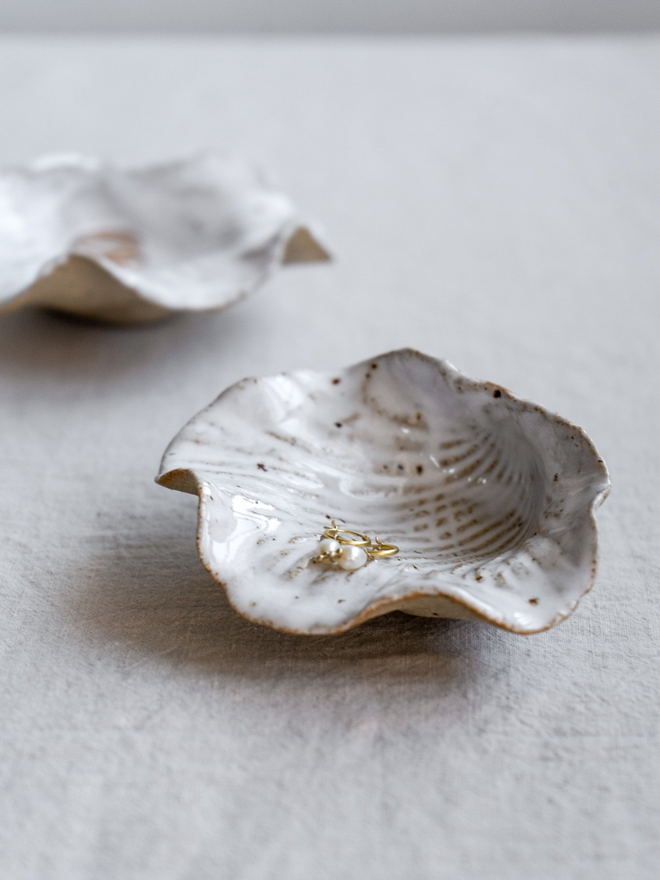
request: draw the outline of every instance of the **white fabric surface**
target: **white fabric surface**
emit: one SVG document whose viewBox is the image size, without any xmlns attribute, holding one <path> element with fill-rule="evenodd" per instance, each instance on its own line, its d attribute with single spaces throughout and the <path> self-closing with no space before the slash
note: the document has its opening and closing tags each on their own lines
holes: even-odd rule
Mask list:
<svg viewBox="0 0 660 880">
<path fill-rule="evenodd" d="M 9 164 L 48 151 L 72 149 L 133 163 L 179 155 L 208 146 L 250 153 L 267 162 L 299 205 L 325 225 L 337 262 L 287 268 L 253 299 L 215 316 L 179 319 L 147 329 L 113 331 L 27 311 L 0 319 L 1 738 L 0 875 L 7 880 L 310 880 L 639 880 L 658 877 L 660 808 L 658 551 L 660 311 L 660 38 L 607 40 L 329 41 L 0 42 L 0 160 Z M 601 560 L 597 584 L 572 618 L 552 631 L 525 639 L 482 624 L 388 616 L 338 638 L 296 638 L 251 625 L 234 615 L 195 555 L 195 500 L 153 484 L 161 453 L 180 425 L 228 384 L 245 376 L 303 367 L 328 368 L 409 344 L 553 409 L 587 429 L 611 468 L 614 491 L 599 513 Z"/>
</svg>

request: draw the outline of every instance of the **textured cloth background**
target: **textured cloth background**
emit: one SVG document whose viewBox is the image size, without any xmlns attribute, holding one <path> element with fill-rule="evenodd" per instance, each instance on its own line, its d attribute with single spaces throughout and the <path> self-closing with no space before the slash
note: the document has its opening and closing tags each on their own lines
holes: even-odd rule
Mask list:
<svg viewBox="0 0 660 880">
<path fill-rule="evenodd" d="M 324 222 L 336 262 L 286 268 L 255 297 L 219 315 L 177 319 L 146 329 L 107 329 L 28 311 L 0 318 L 0 730 L 0 875 L 7 880 L 492 880 L 643 880 L 659 876 L 659 556 L 660 80 L 660 39 L 403 42 L 37 41 L 0 43 L 0 160 L 10 164 L 47 151 L 75 149 L 132 163 L 180 155 L 209 145 L 249 153 L 267 162 L 307 214 Z M 546 634 L 521 638 L 479 623 L 446 622 L 391 615 L 337 638 L 298 638 L 254 626 L 235 616 L 195 555 L 195 500 L 153 484 L 163 448 L 185 421 L 229 384 L 243 377 L 305 367 L 328 369 L 406 344 L 449 359 L 470 375 L 498 382 L 584 426 L 611 468 L 614 491 L 599 513 L 601 560 L 597 585 L 570 620 Z"/>
</svg>

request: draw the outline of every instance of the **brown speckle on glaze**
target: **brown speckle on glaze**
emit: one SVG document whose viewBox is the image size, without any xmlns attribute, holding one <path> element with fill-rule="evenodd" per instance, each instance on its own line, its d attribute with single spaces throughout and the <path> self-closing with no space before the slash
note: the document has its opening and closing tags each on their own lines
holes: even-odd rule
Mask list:
<svg viewBox="0 0 660 880">
<path fill-rule="evenodd" d="M 419 596 L 421 612 L 440 617 L 449 605 L 513 631 L 536 631 L 551 625 L 572 610 L 580 594 L 554 592 L 552 577 L 586 558 L 569 551 L 559 567 L 553 563 L 563 552 L 564 521 L 576 522 L 593 545 L 587 473 L 604 480 L 589 455 L 588 441 L 574 428 L 570 444 L 564 442 L 565 423 L 542 410 L 535 414 L 511 395 L 501 407 L 488 404 L 497 388 L 463 379 L 460 384 L 470 393 L 457 402 L 456 373 L 448 367 L 434 371 L 432 359 L 395 352 L 374 377 L 371 362 L 342 374 L 342 391 L 333 392 L 333 374 L 319 377 L 317 401 L 311 402 L 314 374 L 286 376 L 262 389 L 271 421 L 264 419 L 262 455 L 268 455 L 269 477 L 257 486 L 254 464 L 238 466 L 258 437 L 232 435 L 232 414 L 216 412 L 204 430 L 204 469 L 222 494 L 222 517 L 227 517 L 227 496 L 237 498 L 243 537 L 236 547 L 253 547 L 249 570 L 260 578 L 230 578 L 210 558 L 203 561 L 219 580 L 227 582 L 228 595 L 242 598 L 235 603 L 244 609 L 251 589 L 260 589 L 259 613 L 250 618 L 283 629 L 322 633 L 343 631 L 390 607 L 417 613 L 413 597 Z M 331 520 L 405 547 L 400 559 L 376 559 L 353 576 L 309 563 L 325 523 Z M 256 413 L 264 413 L 259 391 L 251 388 L 236 424 L 243 430 Z M 543 499 L 556 472 L 566 487 L 566 513 L 560 512 L 557 499 L 546 505 Z M 286 599 L 294 608 L 287 578 L 296 571 L 296 626 L 287 625 Z M 311 543 L 284 557 L 280 547 L 294 534 Z M 222 453 L 215 473 L 208 450 L 213 448 L 212 431 L 220 435 Z M 335 587 L 350 577 L 351 602 L 336 597 Z M 361 419 L 349 432 L 344 413 L 353 413 Z M 582 522 L 574 514 L 582 492 L 585 497 Z M 573 442 L 580 444 L 580 457 L 574 465 L 571 459 Z M 373 381 L 364 395 L 365 367 Z M 203 558 L 214 544 L 201 540 Z M 588 571 L 583 582 L 588 587 L 595 573 Z M 344 426 L 340 444 L 334 427 Z M 281 399 L 282 418 L 273 418 Z M 291 435 L 300 438 L 292 450 Z M 276 445 L 266 435 L 285 441 Z M 259 533 L 269 532 L 265 545 Z M 327 503 L 334 515 L 321 510 Z M 571 483 L 580 468 L 579 482 Z"/>
</svg>

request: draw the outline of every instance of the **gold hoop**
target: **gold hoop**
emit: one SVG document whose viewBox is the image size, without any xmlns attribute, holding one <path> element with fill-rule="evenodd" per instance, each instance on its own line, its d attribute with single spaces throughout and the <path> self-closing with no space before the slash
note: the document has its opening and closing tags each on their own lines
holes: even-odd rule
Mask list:
<svg viewBox="0 0 660 880">
<path fill-rule="evenodd" d="M 320 539 L 335 542 L 333 547 L 324 548 L 320 543 L 320 552 L 314 559 L 318 562 L 329 564 L 337 564 L 341 567 L 354 570 L 375 559 L 393 557 L 399 553 L 399 548 L 394 544 L 382 542 L 377 535 L 373 542 L 369 536 L 354 530 L 339 527 L 333 520 L 331 526 L 327 526 Z M 347 555 L 348 551 L 340 549 L 343 547 L 358 548 L 363 551 L 361 558 L 359 552 L 356 559 L 355 550 L 352 555 Z"/>
<path fill-rule="evenodd" d="M 367 536 L 356 531 L 337 527 L 336 523 L 332 520 L 332 526 L 325 529 L 322 537 L 336 540 L 341 544 L 367 548 L 371 545 L 371 539 Z M 347 538 L 341 537 L 343 535 L 351 535 L 355 536 L 360 540 L 352 540 Z"/>
<path fill-rule="evenodd" d="M 399 548 L 395 545 L 382 542 L 376 537 L 374 542 L 369 547 L 366 552 L 372 558 L 385 558 L 397 555 L 399 552 Z"/>
</svg>

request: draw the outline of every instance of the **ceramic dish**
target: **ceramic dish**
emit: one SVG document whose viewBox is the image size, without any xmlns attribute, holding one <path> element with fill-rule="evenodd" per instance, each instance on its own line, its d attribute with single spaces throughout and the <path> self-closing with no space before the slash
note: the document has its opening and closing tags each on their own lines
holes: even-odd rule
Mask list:
<svg viewBox="0 0 660 880">
<path fill-rule="evenodd" d="M 28 166 L 0 172 L 0 312 L 28 305 L 43 306 L 98 320 L 123 323 L 143 323 L 159 320 L 177 311 L 220 310 L 255 290 L 281 262 L 327 259 L 328 253 L 299 221 L 290 199 L 267 183 L 253 167 L 242 160 L 209 154 L 190 159 L 126 171 L 95 159 L 78 156 L 46 157 Z"/>
<path fill-rule="evenodd" d="M 547 629 L 571 613 L 596 576 L 597 540 L 594 512 L 610 490 L 607 470 L 589 438 L 577 427 L 536 405 L 519 399 L 498 385 L 470 380 L 446 362 L 402 349 L 330 374 L 306 371 L 238 382 L 190 421 L 171 443 L 164 456 L 157 481 L 164 486 L 199 495 L 198 549 L 203 563 L 214 578 L 223 585 L 234 608 L 250 620 L 294 633 L 327 634 L 342 632 L 373 617 L 395 610 L 426 616 L 481 619 L 512 632 L 527 634 Z M 317 562 L 321 535 L 333 519 L 340 526 L 393 542 L 400 549 L 396 557 L 374 560 L 351 571 Z"/>
</svg>

